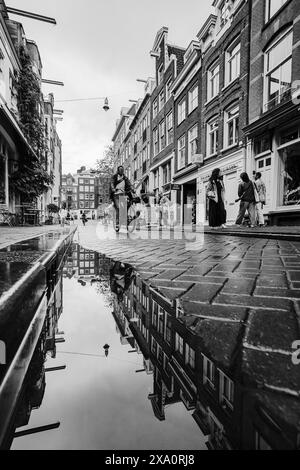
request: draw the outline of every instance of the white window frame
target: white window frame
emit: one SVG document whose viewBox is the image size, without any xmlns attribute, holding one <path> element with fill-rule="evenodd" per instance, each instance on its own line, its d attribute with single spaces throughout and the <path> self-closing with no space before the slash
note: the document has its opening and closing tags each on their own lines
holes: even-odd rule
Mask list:
<svg viewBox="0 0 300 470">
<path fill-rule="evenodd" d="M 220 82 L 220 65 L 219 63 L 215 63 L 208 69 L 207 74 L 207 100 L 209 101 L 215 97 L 219 94 Z"/>
<path fill-rule="evenodd" d="M 176 332 L 175 335 L 175 351 L 179 353 L 182 357 L 184 353 L 184 341 L 182 337 Z"/>
<path fill-rule="evenodd" d="M 158 102 L 157 97 L 153 102 L 153 118 L 155 118 L 157 116 L 158 112 Z"/>
<path fill-rule="evenodd" d="M 216 387 L 216 369 L 214 363 L 203 354 L 202 353 L 203 359 L 203 385 L 207 385 L 207 384 L 213 389 L 217 388 Z M 208 365 L 210 366 L 209 371 L 208 369 Z"/>
<path fill-rule="evenodd" d="M 177 110 L 178 114 L 177 119 L 177 123 L 178 125 L 182 123 L 186 118 L 186 98 L 184 98 L 178 105 Z"/>
<path fill-rule="evenodd" d="M 170 133 L 173 133 L 173 111 L 171 111 L 166 117 L 166 146 L 167 146 L 173 142 L 173 134 Z M 170 138 L 170 135 L 172 135 L 172 138 Z M 170 125 L 171 123 L 171 127 Z"/>
<path fill-rule="evenodd" d="M 239 123 L 239 106 L 240 105 L 236 104 L 233 106 L 224 111 L 224 149 L 229 148 L 237 145 L 239 141 L 239 126 L 237 126 L 237 123 Z M 233 142 L 229 144 L 229 126 L 233 121 Z M 230 116 L 230 114 L 234 112 L 236 110 L 238 111 Z"/>
<path fill-rule="evenodd" d="M 240 66 L 241 48 L 241 43 L 239 42 L 235 43 L 228 48 L 227 48 L 225 56 L 225 86 L 227 86 L 234 81 L 240 76 L 240 72 L 241 68 Z"/>
<path fill-rule="evenodd" d="M 274 40 L 265 52 L 264 71 L 264 100 L 263 98 L 264 106 L 264 110 L 268 110 L 267 105 L 271 102 L 269 94 L 269 83 L 268 76 L 275 72 L 277 70 L 282 68 L 286 63 L 291 62 L 291 70 L 292 68 L 292 48 L 289 55 L 285 59 L 280 62 L 274 67 L 269 69 L 269 55 L 271 51 L 275 48 L 291 34 L 291 42 L 293 42 L 293 28 L 290 28 Z M 283 92 L 278 95 L 279 100 L 275 105 L 281 104 Z"/>
<path fill-rule="evenodd" d="M 178 159 L 177 166 L 178 170 L 185 167 L 186 161 L 185 163 L 186 153 L 186 137 L 184 133 L 178 140 L 177 143 L 178 155 Z"/>
<path fill-rule="evenodd" d="M 234 403 L 234 382 L 225 374 L 220 369 L 219 371 L 220 384 L 219 391 L 219 401 L 221 405 L 224 404 L 231 409 L 233 409 Z M 228 386 L 228 391 L 227 388 L 227 384 Z"/>
<path fill-rule="evenodd" d="M 198 126 L 196 123 L 188 132 L 188 163 L 192 163 L 192 159 L 193 155 L 197 154 L 197 150 L 198 132 Z M 196 131 L 195 135 L 194 132 L 194 131 Z M 195 144 L 195 149 L 194 147 Z M 195 150 L 194 152 L 192 151 Z"/>
<path fill-rule="evenodd" d="M 158 111 L 160 111 L 164 108 L 165 102 L 165 92 L 164 88 L 160 91 L 158 99 L 159 100 L 158 103 L 159 101 L 158 107 Z"/>
<path fill-rule="evenodd" d="M 188 98 L 189 105 L 188 106 L 188 112 L 189 114 L 193 112 L 196 108 L 197 109 L 199 102 L 199 92 L 198 81 L 197 84 L 189 91 Z"/>
<path fill-rule="evenodd" d="M 171 97 L 171 91 L 170 91 L 172 83 L 172 77 L 170 77 L 167 82 L 166 84 L 165 99 L 165 103 L 169 102 L 168 101 Z"/>
<path fill-rule="evenodd" d="M 153 128 L 153 148 L 154 156 L 156 156 L 159 152 L 159 145 L 158 134 L 158 130 L 157 126 L 154 130 Z"/>
<path fill-rule="evenodd" d="M 207 154 L 206 156 L 207 158 L 217 154 L 218 150 L 218 146 L 219 128 L 219 121 L 218 117 L 213 117 L 207 124 Z M 211 148 L 211 139 L 213 134 L 216 134 L 215 142 L 215 146 L 212 150 Z"/>
<path fill-rule="evenodd" d="M 281 5 L 276 8 L 276 10 L 271 13 L 271 4 L 273 0 L 266 0 L 266 14 L 265 21 L 266 23 L 272 19 L 276 14 L 283 6 L 288 0 L 280 0 Z"/>
<path fill-rule="evenodd" d="M 185 352 L 185 364 L 189 365 L 193 370 L 195 369 L 196 355 L 196 353 L 194 349 L 189 346 L 190 345 L 186 343 Z"/>
<path fill-rule="evenodd" d="M 165 147 L 165 142 L 166 144 L 165 137 L 165 120 L 162 120 L 159 124 L 159 151 L 162 151 Z"/>
</svg>

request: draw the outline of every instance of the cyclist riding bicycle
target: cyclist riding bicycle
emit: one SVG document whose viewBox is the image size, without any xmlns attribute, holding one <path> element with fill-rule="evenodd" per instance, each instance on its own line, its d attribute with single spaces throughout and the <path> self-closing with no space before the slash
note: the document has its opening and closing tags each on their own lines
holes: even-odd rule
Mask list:
<svg viewBox="0 0 300 470">
<path fill-rule="evenodd" d="M 115 227 L 116 231 L 120 231 L 120 213 L 122 217 L 126 213 L 126 225 L 128 225 L 128 218 L 127 213 L 133 202 L 133 192 L 132 186 L 129 180 L 125 175 L 123 166 L 119 166 L 116 174 L 112 177 L 111 181 L 110 190 L 110 196 L 114 206 L 116 213 L 116 225 Z"/>
</svg>

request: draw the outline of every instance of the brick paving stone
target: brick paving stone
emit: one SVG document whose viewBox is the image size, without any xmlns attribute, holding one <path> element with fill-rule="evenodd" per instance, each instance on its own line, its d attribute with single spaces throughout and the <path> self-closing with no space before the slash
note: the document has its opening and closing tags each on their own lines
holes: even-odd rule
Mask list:
<svg viewBox="0 0 300 470">
<path fill-rule="evenodd" d="M 257 296 L 274 297 L 279 298 L 296 299 L 300 299 L 300 290 L 287 289 L 281 288 L 269 288 L 259 287 L 255 289 L 254 295 Z"/>
<path fill-rule="evenodd" d="M 196 276 L 188 275 L 188 272 L 175 279 L 177 280 L 175 281 L 188 281 L 196 283 L 205 284 L 216 284 L 223 285 L 227 279 L 226 277 L 222 277 L 204 276 L 206 277 L 200 276 Z"/>
<path fill-rule="evenodd" d="M 285 273 L 284 275 L 276 274 L 273 273 L 272 276 L 268 276 L 264 274 L 258 277 L 256 285 L 259 287 L 266 288 L 268 287 L 273 288 L 288 288 L 289 286 Z"/>
<path fill-rule="evenodd" d="M 180 297 L 181 295 L 185 293 L 185 289 L 173 289 L 164 287 L 160 287 L 156 289 L 162 293 L 165 297 L 171 301 L 173 301 Z"/>
<path fill-rule="evenodd" d="M 250 312 L 248 328 L 249 328 L 246 340 L 251 345 L 285 351 L 290 351 L 293 342 L 300 337 L 299 327 L 294 312 L 270 311 L 261 310 L 258 312 Z"/>
<path fill-rule="evenodd" d="M 300 279 L 300 271 L 294 271 L 288 270 L 287 272 L 289 277 L 291 280 L 292 281 L 298 281 L 299 283 Z"/>
<path fill-rule="evenodd" d="M 183 296 L 183 300 L 193 301 L 198 302 L 209 303 L 216 295 L 219 291 L 221 287 L 219 284 L 213 285 L 215 284 L 199 283 L 196 285 Z"/>
<path fill-rule="evenodd" d="M 177 270 L 171 269 L 173 270 L 165 270 L 158 274 L 155 278 L 155 279 L 159 279 L 166 280 L 170 281 L 176 278 L 185 272 L 185 270 Z"/>
<path fill-rule="evenodd" d="M 210 317 L 216 317 L 220 319 L 229 320 L 240 321 L 244 321 L 246 318 L 248 310 L 247 308 L 227 306 L 222 306 L 201 304 L 189 301 L 182 300 L 180 302 L 184 311 L 184 315 L 190 315 Z"/>
<path fill-rule="evenodd" d="M 251 295 L 254 289 L 255 283 L 255 279 L 249 280 L 251 279 L 242 279 L 238 278 L 236 279 L 229 279 L 222 290 L 222 293 L 232 293 L 244 295 Z"/>
<path fill-rule="evenodd" d="M 254 296 L 241 296 L 229 294 L 224 294 L 221 292 L 214 300 L 213 304 L 220 305 L 226 305 L 247 306 L 250 308 L 257 308 L 274 309 L 287 311 L 291 310 L 293 305 L 291 301 L 285 299 L 277 298 L 271 298 Z"/>
<path fill-rule="evenodd" d="M 183 281 L 174 281 L 170 281 L 162 280 L 155 278 L 153 278 L 149 281 L 152 286 L 169 288 L 178 289 L 185 291 L 189 290 L 194 284 L 193 282 Z"/>
<path fill-rule="evenodd" d="M 213 269 L 213 267 L 216 265 L 211 265 L 204 263 L 202 263 L 202 264 L 198 266 L 188 270 L 186 273 L 186 275 L 197 276 L 203 276 Z"/>
</svg>

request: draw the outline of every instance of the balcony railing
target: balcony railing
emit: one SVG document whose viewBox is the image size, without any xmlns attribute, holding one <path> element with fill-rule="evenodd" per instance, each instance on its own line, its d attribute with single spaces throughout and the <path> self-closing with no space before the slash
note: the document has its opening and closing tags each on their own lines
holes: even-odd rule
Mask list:
<svg viewBox="0 0 300 470">
<path fill-rule="evenodd" d="M 292 100 L 292 88 L 289 88 L 280 94 L 276 93 L 272 99 L 267 102 L 264 106 L 264 112 L 270 111 L 271 110 L 282 104 L 286 103 Z"/>
</svg>

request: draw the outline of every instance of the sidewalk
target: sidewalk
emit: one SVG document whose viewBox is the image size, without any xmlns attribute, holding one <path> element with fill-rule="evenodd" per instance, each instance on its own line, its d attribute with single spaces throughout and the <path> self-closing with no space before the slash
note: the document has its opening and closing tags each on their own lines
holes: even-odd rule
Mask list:
<svg viewBox="0 0 300 470">
<path fill-rule="evenodd" d="M 26 240 L 37 237 L 46 233 L 56 232 L 61 230 L 61 225 L 52 225 L 50 226 L 13 227 L 0 226 L 0 249 L 2 249 L 9 245 L 17 243 Z"/>
<path fill-rule="evenodd" d="M 204 228 L 205 233 L 217 234 L 233 236 L 249 237 L 274 239 L 283 240 L 300 241 L 300 226 L 276 226 L 256 227 L 252 228 L 246 227 L 238 227 L 233 225 L 223 229 L 212 229 L 209 227 Z M 197 231 L 201 229 L 197 227 Z"/>
</svg>

